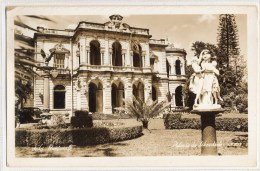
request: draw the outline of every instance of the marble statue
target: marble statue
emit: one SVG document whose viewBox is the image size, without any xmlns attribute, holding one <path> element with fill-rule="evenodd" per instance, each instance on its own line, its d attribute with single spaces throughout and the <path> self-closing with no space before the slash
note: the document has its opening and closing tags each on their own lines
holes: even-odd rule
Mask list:
<svg viewBox="0 0 260 171">
<path fill-rule="evenodd" d="M 216 67 L 217 63 L 211 55 L 209 50 L 206 49 L 201 51 L 199 58 L 195 57 L 193 59 L 191 64 L 194 71 L 190 79 L 190 83 L 189 90 L 196 94 L 196 96 L 194 104 L 193 109 L 219 109 L 222 107 L 218 104 L 218 100 L 223 100 L 220 96 L 220 89 L 217 77 L 219 75 L 219 71 Z"/>
</svg>

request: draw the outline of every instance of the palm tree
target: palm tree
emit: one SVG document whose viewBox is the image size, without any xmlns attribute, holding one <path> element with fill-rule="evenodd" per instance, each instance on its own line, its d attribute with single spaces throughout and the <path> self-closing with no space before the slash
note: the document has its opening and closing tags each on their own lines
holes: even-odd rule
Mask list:
<svg viewBox="0 0 260 171">
<path fill-rule="evenodd" d="M 172 104 L 170 102 L 162 101 L 158 103 L 158 101 L 153 101 L 150 96 L 145 102 L 144 102 L 138 98 L 137 98 L 134 96 L 132 96 L 132 100 L 125 100 L 125 104 L 126 112 L 131 115 L 137 117 L 137 120 L 141 121 L 143 125 L 143 128 L 148 129 L 148 125 L 151 118 L 155 117 L 162 113 L 165 109 L 170 108 L 168 107 Z"/>
<path fill-rule="evenodd" d="M 39 62 L 34 59 L 35 50 L 34 45 L 34 39 L 25 35 L 18 29 L 16 28 L 21 28 L 30 30 L 34 32 L 37 32 L 37 30 L 23 22 L 20 17 L 16 17 L 14 22 L 15 26 L 14 39 L 15 37 L 15 55 L 14 53 L 15 59 L 15 72 L 16 70 L 15 79 L 15 94 L 17 98 L 16 105 L 16 109 L 19 105 L 21 107 L 23 106 L 23 102 L 25 102 L 33 92 L 33 87 L 32 89 L 33 84 L 32 79 L 34 75 L 39 75 L 35 72 L 35 68 L 39 68 Z M 53 21 L 45 17 L 29 15 L 30 16 L 25 16 L 27 17 L 37 19 L 43 21 L 48 21 L 53 22 Z"/>
</svg>

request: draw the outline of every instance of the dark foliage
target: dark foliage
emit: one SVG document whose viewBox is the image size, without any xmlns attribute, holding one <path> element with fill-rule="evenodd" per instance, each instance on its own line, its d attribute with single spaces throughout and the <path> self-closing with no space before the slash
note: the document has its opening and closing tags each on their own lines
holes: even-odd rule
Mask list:
<svg viewBox="0 0 260 171">
<path fill-rule="evenodd" d="M 72 116 L 71 119 L 71 126 L 74 128 L 89 128 L 93 127 L 93 121 L 92 117 L 87 114 L 89 114 L 88 111 L 80 110 L 76 111 L 75 112 L 75 116 Z"/>
<path fill-rule="evenodd" d="M 93 121 L 91 116 L 86 115 L 86 116 L 79 117 L 73 116 L 71 118 L 71 126 L 74 128 L 89 128 L 93 127 Z"/>
<path fill-rule="evenodd" d="M 201 129 L 201 123 L 200 118 L 183 118 L 181 114 L 167 114 L 164 123 L 166 129 Z M 216 129 L 220 131 L 238 131 L 247 132 L 248 130 L 248 119 L 246 118 L 216 118 Z"/>
<path fill-rule="evenodd" d="M 16 146 L 44 147 L 49 146 L 67 146 L 72 145 L 82 146 L 100 144 L 125 140 L 136 138 L 142 135 L 142 126 L 138 125 L 134 126 L 125 126 L 114 128 L 101 127 L 95 128 L 68 129 L 51 129 L 29 130 L 21 129 L 16 130 L 16 135 L 15 133 L 16 141 Z"/>
<path fill-rule="evenodd" d="M 78 110 L 76 111 L 75 112 L 75 116 L 78 117 L 84 117 L 88 115 L 90 113 L 88 111 L 84 110 Z"/>
</svg>

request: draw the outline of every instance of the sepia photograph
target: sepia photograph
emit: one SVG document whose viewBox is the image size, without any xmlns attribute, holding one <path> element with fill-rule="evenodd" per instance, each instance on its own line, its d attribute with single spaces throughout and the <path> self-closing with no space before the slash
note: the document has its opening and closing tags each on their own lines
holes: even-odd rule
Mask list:
<svg viewBox="0 0 260 171">
<path fill-rule="evenodd" d="M 219 11 L 205 13 L 210 9 L 201 7 L 194 8 L 195 12 L 191 13 L 184 9 L 177 8 L 180 12 L 168 12 L 169 8 L 142 9 L 129 7 L 129 11 L 124 8 L 117 10 L 113 7 L 90 8 L 86 7 L 63 7 L 59 8 L 49 7 L 8 7 L 7 12 L 7 104 L 7 155 L 11 159 L 6 161 L 11 166 L 38 166 L 44 166 L 43 161 L 50 162 L 50 166 L 56 166 L 54 161 L 87 161 L 95 160 L 97 167 L 99 160 L 118 161 L 116 166 L 132 165 L 126 161 L 119 164 L 120 160 L 129 159 L 134 161 L 152 158 L 149 162 L 160 160 L 171 161 L 165 166 L 172 166 L 176 157 L 181 167 L 186 165 L 182 158 L 200 161 L 204 157 L 216 157 L 215 161 L 233 157 L 244 161 L 230 166 L 256 166 L 256 118 L 256 107 L 249 102 L 257 98 L 248 93 L 256 90 L 251 79 L 259 74 L 251 72 L 251 66 L 257 66 L 258 52 L 251 50 L 259 45 L 249 32 L 253 30 L 257 34 L 256 29 L 252 29 L 257 13 L 250 8 L 246 11 L 237 7 L 237 11 L 224 8 Z M 20 161 L 29 161 L 34 158 L 38 162 L 26 164 Z M 93 163 L 89 165 L 85 162 L 85 166 L 93 166 Z M 257 54 L 253 58 L 252 53 Z"/>
</svg>

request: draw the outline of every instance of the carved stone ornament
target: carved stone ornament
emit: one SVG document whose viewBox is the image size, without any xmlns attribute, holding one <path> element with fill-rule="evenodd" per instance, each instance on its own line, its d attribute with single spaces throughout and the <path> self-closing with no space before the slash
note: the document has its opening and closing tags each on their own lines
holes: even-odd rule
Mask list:
<svg viewBox="0 0 260 171">
<path fill-rule="evenodd" d="M 71 52 L 63 46 L 65 45 L 62 45 L 60 42 L 59 44 L 57 44 L 53 47 L 55 48 L 53 48 L 48 51 L 53 52 L 55 51 L 55 53 L 66 53 L 66 54 Z"/>
<path fill-rule="evenodd" d="M 191 75 L 189 88 L 196 96 L 193 108 L 195 110 L 204 110 L 221 109 L 221 107 L 218 103 L 218 100 L 223 101 L 223 100 L 220 96 L 220 89 L 217 77 L 219 73 L 218 69 L 216 69 L 216 65 L 217 65 L 216 61 L 212 61 L 212 57 L 209 51 L 209 50 L 204 49 L 200 54 L 199 58 L 195 57 L 192 61 L 192 67 L 194 71 L 195 72 Z"/>
</svg>

